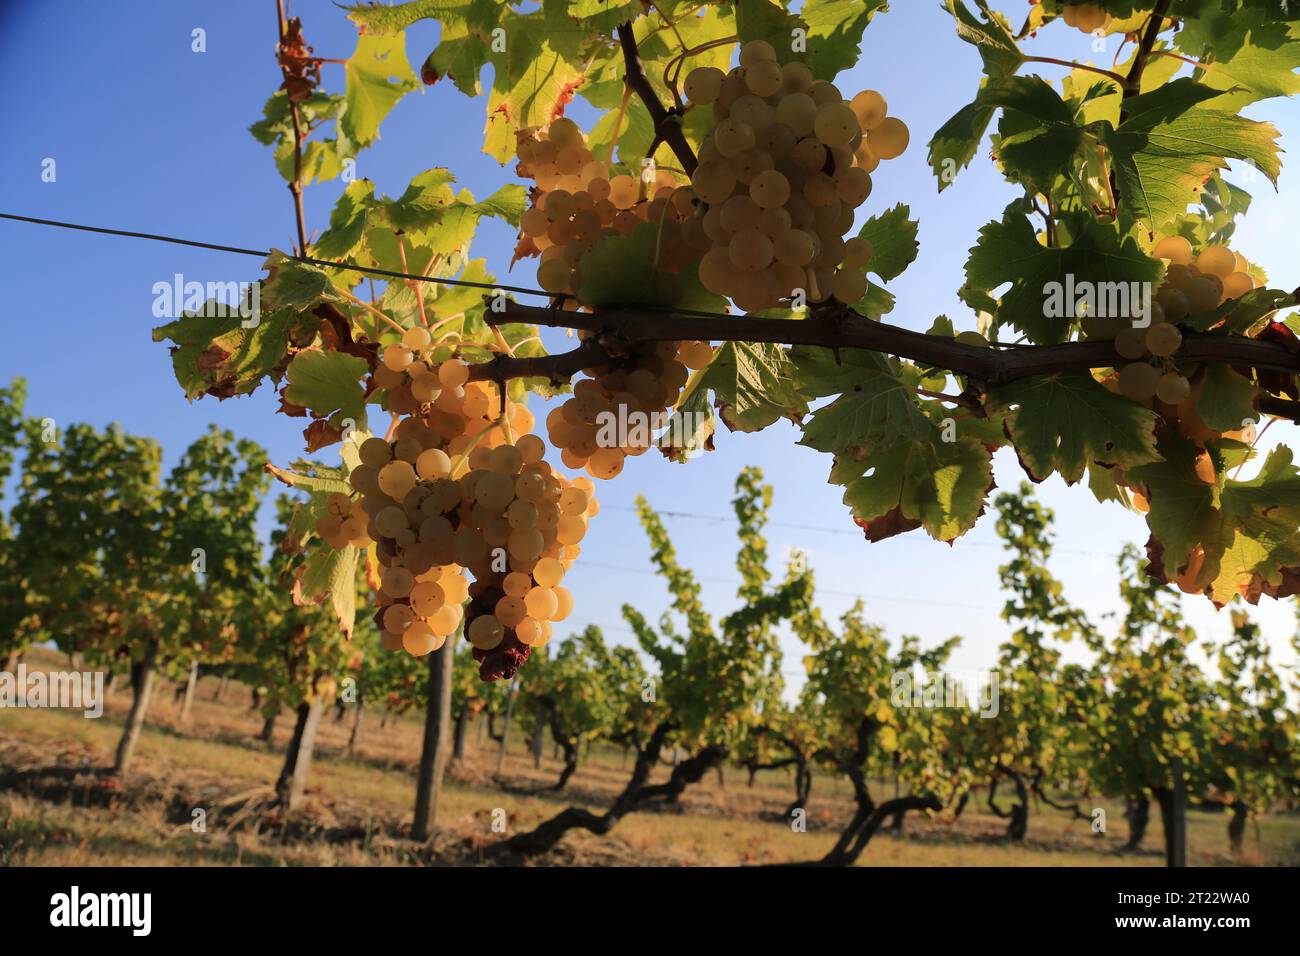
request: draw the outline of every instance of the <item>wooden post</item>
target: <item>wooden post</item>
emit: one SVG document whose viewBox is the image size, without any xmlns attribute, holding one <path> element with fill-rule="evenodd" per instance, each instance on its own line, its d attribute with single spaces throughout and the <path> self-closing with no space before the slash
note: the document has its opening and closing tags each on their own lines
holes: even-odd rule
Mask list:
<svg viewBox="0 0 1300 956">
<path fill-rule="evenodd" d="M 143 659 L 132 665 L 132 676 L 133 696 L 131 708 L 115 755 L 114 772 L 121 776 L 125 776 L 133 757 L 147 712 L 155 678 L 155 664 L 158 647 L 157 639 L 149 643 Z"/>
<path fill-rule="evenodd" d="M 304 798 L 306 783 L 310 770 L 316 736 L 324 709 L 323 697 L 317 692 L 310 704 L 305 702 L 299 705 L 294 735 L 286 752 L 286 759 L 277 787 L 277 792 L 288 811 L 293 811 L 301 807 Z"/>
<path fill-rule="evenodd" d="M 507 704 L 496 772 L 499 776 L 503 772 L 509 731 L 518 681 L 518 676 L 516 672 L 516 676 L 512 679 L 508 689 Z"/>
<path fill-rule="evenodd" d="M 188 722 L 196 689 L 199 665 L 197 659 L 192 662 L 185 687 L 179 719 L 179 723 L 184 724 Z"/>
<path fill-rule="evenodd" d="M 354 704 L 355 711 L 354 718 L 346 749 L 346 753 L 351 756 L 355 754 L 363 721 L 364 707 L 364 699 L 360 694 Z"/>
<path fill-rule="evenodd" d="M 1171 761 L 1171 768 L 1173 781 L 1172 794 L 1172 809 L 1166 824 L 1172 827 L 1167 840 L 1167 866 L 1172 867 L 1186 867 L 1186 815 L 1187 801 L 1183 760 L 1175 756 Z"/>
<path fill-rule="evenodd" d="M 436 822 L 438 805 L 450 748 L 452 681 L 455 649 L 460 631 L 455 635 L 447 638 L 439 649 L 429 655 L 428 700 L 421 757 L 417 781 L 417 793 L 412 830 L 412 839 L 423 842 L 428 839 Z"/>
<path fill-rule="evenodd" d="M 534 734 L 531 746 L 535 769 L 540 769 L 543 751 L 544 717 L 545 708 L 539 703 L 537 710 Z"/>
<path fill-rule="evenodd" d="M 229 679 L 227 675 L 221 675 L 218 686 L 213 698 L 214 701 L 220 701 L 227 687 L 228 681 Z"/>
</svg>

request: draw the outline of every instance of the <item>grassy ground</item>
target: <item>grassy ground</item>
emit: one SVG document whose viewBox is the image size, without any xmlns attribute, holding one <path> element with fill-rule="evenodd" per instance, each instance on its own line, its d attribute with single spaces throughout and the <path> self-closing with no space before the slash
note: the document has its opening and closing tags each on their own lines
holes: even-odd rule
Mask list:
<svg viewBox="0 0 1300 956">
<path fill-rule="evenodd" d="M 306 811 L 290 821 L 263 814 L 293 722 L 284 715 L 269 746 L 255 738 L 262 725 L 244 689 L 232 683 L 217 702 L 217 680 L 203 680 L 188 723 L 182 727 L 170 684 L 159 685 L 129 780 L 120 786 L 97 771 L 110 763 L 130 698 L 125 689 L 110 698 L 103 718 L 90 721 L 69 710 L 0 710 L 0 865 L 95 865 L 99 864 L 278 865 L 472 864 L 481 860 L 481 848 L 499 839 L 494 820 L 516 833 L 575 803 L 596 810 L 606 807 L 627 779 L 631 760 L 615 749 L 594 749 L 561 795 L 542 790 L 557 778 L 561 765 L 548 746 L 538 769 L 516 735 L 500 777 L 496 776 L 497 746 L 471 728 L 467 755 L 451 772 L 439 813 L 439 835 L 426 847 L 407 840 L 422 727 L 415 716 L 394 718 L 381 728 L 378 714 L 368 714 L 356 755 L 344 755 L 351 717 L 340 723 L 327 715 L 318 740 Z M 780 816 L 794 789 L 783 771 L 763 772 L 749 788 L 744 771 L 729 767 L 722 782 L 714 774 L 688 790 L 675 810 L 631 815 L 606 838 L 575 832 L 538 865 L 735 865 L 816 859 L 828 850 L 853 808 L 846 783 L 823 775 L 814 783 L 806 833 L 797 833 Z M 903 834 L 883 833 L 864 852 L 860 865 L 1159 866 L 1163 861 L 1158 812 L 1139 853 L 1117 853 L 1126 836 L 1121 805 L 1104 802 L 1111 833 L 1096 837 L 1086 824 L 1045 806 L 1031 813 L 1029 835 L 1021 845 L 1005 842 L 1003 822 L 973 806 L 953 826 L 910 816 Z M 1189 858 L 1194 865 L 1300 864 L 1300 816 L 1265 816 L 1249 829 L 1243 859 L 1234 862 L 1227 851 L 1226 816 L 1193 811 L 1189 818 Z M 56 659 L 39 651 L 28 657 L 28 668 Z M 193 826 L 196 808 L 204 811 L 206 827 L 198 833 Z M 876 784 L 880 798 L 892 795 L 892 785 Z"/>
</svg>

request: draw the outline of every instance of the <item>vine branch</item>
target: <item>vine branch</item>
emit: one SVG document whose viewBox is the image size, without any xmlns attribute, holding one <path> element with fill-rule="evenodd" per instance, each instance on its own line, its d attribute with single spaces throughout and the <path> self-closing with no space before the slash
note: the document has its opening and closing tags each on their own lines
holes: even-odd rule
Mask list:
<svg viewBox="0 0 1300 956">
<path fill-rule="evenodd" d="M 302 148 L 303 138 L 301 118 L 292 86 L 290 69 L 285 61 L 290 58 L 285 49 L 288 27 L 283 0 L 276 0 L 279 31 L 279 40 L 277 44 L 277 58 L 280 62 L 286 95 L 290 109 L 294 141 L 294 176 L 288 186 L 294 201 L 297 235 L 300 255 L 306 255 L 307 251 L 305 216 L 302 198 Z"/>
<path fill-rule="evenodd" d="M 654 140 L 667 144 L 682 164 L 683 169 L 689 177 L 694 174 L 698 161 L 682 129 L 680 113 L 666 108 L 660 101 L 643 67 L 631 23 L 626 21 L 618 27 L 616 32 L 622 49 L 625 63 L 625 83 L 636 93 L 648 110 L 654 127 Z"/>
<path fill-rule="evenodd" d="M 740 315 L 712 317 L 616 308 L 598 314 L 534 306 L 507 301 L 501 311 L 486 310 L 485 320 L 489 325 L 520 323 L 587 331 L 595 334 L 573 350 L 552 355 L 526 358 L 499 356 L 472 369 L 473 378 L 494 379 L 537 376 L 561 383 L 577 371 L 598 364 L 639 343 L 672 340 L 736 341 L 860 349 L 885 353 L 975 379 L 986 386 L 995 386 L 1038 375 L 1112 367 L 1121 361 L 1110 341 L 1090 341 L 1002 350 L 972 345 L 871 320 L 842 305 L 816 309 L 804 320 L 760 318 Z M 1277 343 L 1235 335 L 1188 334 L 1174 358 L 1182 362 L 1220 364 L 1300 374 L 1300 356 Z M 1266 398 L 1260 410 L 1300 421 L 1300 402 Z"/>
<path fill-rule="evenodd" d="M 1134 60 L 1124 84 L 1122 100 L 1127 101 L 1140 93 L 1143 74 L 1171 4 L 1173 0 L 1158 0 L 1147 22 L 1138 48 L 1135 54 Z M 1122 126 L 1127 117 L 1127 111 L 1122 111 L 1120 122 Z"/>
</svg>

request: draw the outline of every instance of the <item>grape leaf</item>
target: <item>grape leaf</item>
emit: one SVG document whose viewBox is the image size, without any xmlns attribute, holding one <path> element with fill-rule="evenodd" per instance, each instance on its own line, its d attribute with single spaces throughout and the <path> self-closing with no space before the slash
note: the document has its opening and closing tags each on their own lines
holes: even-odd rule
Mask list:
<svg viewBox="0 0 1300 956">
<path fill-rule="evenodd" d="M 631 234 L 600 240 L 578 263 L 582 281 L 576 296 L 585 305 L 596 307 L 623 305 L 656 306 L 718 312 L 725 307 L 724 301 L 701 286 L 694 265 L 676 273 L 667 273 L 651 268 L 660 231 L 655 223 L 641 223 Z"/>
<path fill-rule="evenodd" d="M 565 5 L 565 13 L 585 30 L 597 33 L 611 33 L 621 23 L 635 20 L 644 10 L 640 0 L 570 0 Z"/>
<path fill-rule="evenodd" d="M 919 245 L 917 241 L 919 222 L 910 218 L 910 206 L 901 203 L 888 210 L 873 216 L 867 220 L 859 231 L 858 236 L 869 241 L 873 249 L 873 255 L 865 270 L 886 282 L 895 279 L 916 259 L 919 252 Z"/>
<path fill-rule="evenodd" d="M 1013 74 L 1025 60 L 1002 15 L 994 14 L 982 0 L 977 1 L 986 18 L 983 22 L 973 14 L 961 0 L 945 0 L 945 7 L 954 19 L 958 37 L 976 47 L 980 55 L 987 79 L 982 83 L 996 83 Z M 939 181 L 939 191 L 945 189 L 955 178 L 957 173 L 971 162 L 992 118 L 994 107 L 980 104 L 978 100 L 961 109 L 936 131 L 929 144 L 929 162 Z"/>
<path fill-rule="evenodd" d="M 1095 222 L 1091 216 L 1065 214 L 1061 216 L 1074 238 L 1067 248 L 1051 248 L 1042 244 L 1020 201 L 1007 206 L 1003 219 L 984 226 L 967 262 L 965 295 L 993 290 L 1006 283 L 1012 283 L 995 308 L 998 326 L 1014 326 L 1039 345 L 1064 341 L 1068 336 L 1072 321 L 1066 314 L 1053 315 L 1048 307 L 1053 283 L 1064 283 L 1072 275 L 1076 288 L 1082 283 L 1134 283 L 1155 282 L 1163 271 L 1159 261 L 1146 255 L 1132 236 L 1120 238 L 1112 227 Z"/>
<path fill-rule="evenodd" d="M 798 421 L 807 411 L 807 402 L 794 385 L 794 368 L 785 349 L 777 345 L 764 343 L 726 342 L 717 351 L 696 387 L 711 389 L 722 421 L 733 431 L 751 432 L 761 430 L 782 417 Z"/>
<path fill-rule="evenodd" d="M 364 3 L 344 6 L 349 12 L 349 18 L 364 28 L 368 33 L 389 36 L 400 33 L 417 21 L 424 19 L 450 19 L 464 17 L 465 10 L 473 5 L 463 0 L 412 0 L 408 2 L 396 4 Z"/>
<path fill-rule="evenodd" d="M 290 331 L 299 320 L 298 313 L 290 309 L 267 310 L 263 308 L 254 327 L 245 328 L 245 320 L 237 314 L 228 317 L 188 315 L 152 330 L 153 341 L 158 342 L 170 339 L 173 343 L 171 354 L 174 372 L 188 399 L 192 400 L 206 393 L 222 398 L 252 393 L 267 375 L 273 374 L 284 358 L 288 349 Z"/>
<path fill-rule="evenodd" d="M 860 522 L 867 524 L 893 514 L 901 521 L 890 523 L 889 532 L 896 533 L 921 525 L 934 539 L 950 542 L 970 529 L 983 511 L 984 501 L 993 484 L 990 452 L 980 442 L 968 439 L 944 443 L 935 430 L 928 439 L 904 439 L 874 451 L 856 467 L 871 471 L 847 483 L 844 499 Z"/>
<path fill-rule="evenodd" d="M 1113 154 L 1124 222 L 1146 221 L 1151 231 L 1158 231 L 1197 199 L 1207 181 L 1231 159 L 1250 161 L 1275 185 L 1281 168 L 1276 141 L 1280 134 L 1273 124 L 1250 120 L 1230 112 L 1199 105 L 1220 95 L 1219 91 L 1184 77 L 1127 100 L 1128 117 L 1116 130 L 1104 121 L 1094 125 L 1098 136 Z"/>
<path fill-rule="evenodd" d="M 316 418 L 332 417 L 350 418 L 361 428 L 365 423 L 365 394 L 360 381 L 370 368 L 364 359 L 341 352 L 307 349 L 297 353 L 289 364 L 286 371 L 288 383 L 285 389 L 285 398 L 294 404 L 308 408 Z"/>
<path fill-rule="evenodd" d="M 296 605 L 321 604 L 328 597 L 345 639 L 350 640 L 355 623 L 356 605 L 356 571 L 359 552 L 355 547 L 349 545 L 339 550 L 323 546 L 315 549 L 296 570 L 292 596 Z"/>
<path fill-rule="evenodd" d="M 1154 433 L 1156 418 L 1152 411 L 1107 390 L 1087 373 L 1055 373 L 1016 381 L 989 390 L 989 404 L 995 409 L 1019 408 L 1009 422 L 1009 431 L 1024 469 L 1036 483 L 1057 470 L 1068 485 L 1081 480 L 1086 467 L 1095 462 L 1128 468 L 1158 459 Z"/>
<path fill-rule="evenodd" d="M 871 446 L 899 438 L 924 438 L 932 433 L 931 424 L 919 407 L 915 394 L 899 377 L 892 361 L 879 353 L 853 349 L 841 350 L 838 362 L 832 350 L 818 347 L 796 347 L 789 355 L 795 366 L 799 392 L 810 398 L 838 395 L 836 400 L 819 408 L 805 424 L 801 444 L 832 454 L 860 458 Z"/>
<path fill-rule="evenodd" d="M 887 8 L 887 0 L 806 0 L 800 14 L 807 27 L 807 62 L 816 79 L 833 80 L 837 74 L 856 65 L 860 56 L 863 35 L 875 14 Z M 778 46 L 778 58 L 782 58 L 781 50 Z"/>
<path fill-rule="evenodd" d="M 406 59 L 404 34 L 386 36 L 364 33 L 359 36 L 356 48 L 345 65 L 346 81 L 343 107 L 338 118 L 339 131 L 353 147 L 358 148 L 369 145 L 377 139 L 381 122 L 401 98 L 419 85 Z"/>
<path fill-rule="evenodd" d="M 1149 508 L 1146 518 L 1148 526 L 1163 548 L 1162 560 L 1167 570 L 1175 571 L 1186 565 L 1192 550 L 1201 540 L 1218 507 L 1218 489 L 1203 482 L 1195 474 L 1196 447 L 1189 441 L 1175 434 L 1168 433 L 1161 436 L 1157 447 L 1160 459 L 1128 469 L 1128 477 L 1141 483 L 1147 488 Z"/>
<path fill-rule="evenodd" d="M 672 461 L 684 462 L 701 450 L 712 450 L 716 421 L 709 399 L 709 389 L 697 387 L 697 382 L 688 383 L 662 434 L 657 437 L 655 443 L 664 456 Z M 695 373 L 692 379 L 703 378 L 704 369 Z"/>
<path fill-rule="evenodd" d="M 1036 76 L 1009 76 L 995 83 L 988 83 L 977 96 L 976 104 L 985 107 L 998 107 L 1003 109 L 995 151 L 1010 180 L 1023 183 L 1038 191 L 1047 191 L 1083 141 L 1083 129 L 1076 123 L 1073 110 L 1048 83 Z"/>
<path fill-rule="evenodd" d="M 1269 15 L 1262 11 L 1235 10 L 1231 12 L 1217 11 L 1187 20 L 1175 36 L 1176 45 L 1185 53 L 1207 64 L 1196 71 L 1193 78 L 1226 94 L 1216 101 L 1216 108 L 1234 111 L 1261 99 L 1300 94 L 1300 78 L 1295 71 L 1300 65 L 1300 29 L 1297 25 L 1268 21 Z"/>
<path fill-rule="evenodd" d="M 338 302 L 345 301 L 331 283 L 331 278 L 322 268 L 289 259 L 283 252 L 273 249 L 264 264 L 268 274 L 261 287 L 261 298 L 263 305 L 275 310 L 290 309 L 301 311 L 311 308 L 323 300 Z"/>
<path fill-rule="evenodd" d="M 349 258 L 363 239 L 374 194 L 374 183 L 364 179 L 349 183 L 331 211 L 328 228 L 312 246 L 312 253 L 316 258 L 333 259 Z"/>
<path fill-rule="evenodd" d="M 304 185 L 335 178 L 342 169 L 342 160 L 353 153 L 336 139 L 309 139 L 305 144 L 299 169 L 295 170 L 295 141 L 292 115 L 287 94 L 279 89 L 264 105 L 264 118 L 249 126 L 249 131 L 261 144 L 274 146 L 273 154 L 278 172 L 289 183 L 299 174 Z M 344 98 L 317 91 L 297 103 L 301 127 L 310 133 L 316 126 L 337 118 L 344 103 Z"/>
<path fill-rule="evenodd" d="M 1208 427 L 1218 431 L 1234 431 L 1243 427 L 1245 422 L 1258 420 L 1260 414 L 1255 404 L 1259 396 L 1259 389 L 1243 376 L 1226 365 L 1207 365 L 1204 372 L 1203 390 L 1197 402 L 1197 412 Z"/>
</svg>

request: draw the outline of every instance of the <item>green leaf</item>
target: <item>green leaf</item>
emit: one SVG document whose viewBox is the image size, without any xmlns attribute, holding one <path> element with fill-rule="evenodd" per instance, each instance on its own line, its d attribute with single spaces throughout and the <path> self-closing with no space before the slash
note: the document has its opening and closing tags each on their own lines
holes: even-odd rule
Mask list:
<svg viewBox="0 0 1300 956">
<path fill-rule="evenodd" d="M 585 306 L 602 307 L 621 305 L 655 306 L 718 312 L 723 310 L 726 302 L 700 285 L 694 266 L 677 273 L 665 273 L 652 268 L 659 235 L 658 225 L 643 222 L 629 235 L 606 238 L 600 241 L 580 259 L 578 270 L 583 277 L 576 296 Z"/>
<path fill-rule="evenodd" d="M 810 398 L 836 394 L 841 397 L 817 410 L 805 424 L 802 444 L 824 452 L 860 459 L 866 455 L 872 446 L 902 438 L 923 439 L 931 434 L 933 427 L 920 408 L 915 393 L 900 380 L 890 359 L 878 353 L 860 350 L 841 350 L 839 363 L 830 349 L 797 346 L 789 355 L 795 365 L 799 391 Z"/>
<path fill-rule="evenodd" d="M 364 179 L 350 182 L 330 213 L 329 227 L 312 246 L 313 257 L 327 259 L 345 259 L 350 257 L 362 240 L 366 227 L 368 214 L 374 194 L 374 183 Z"/>
<path fill-rule="evenodd" d="M 394 4 L 370 3 L 349 4 L 343 7 L 349 11 L 349 18 L 372 34 L 391 36 L 398 34 L 417 21 L 428 18 L 439 19 L 454 14 L 459 14 L 468 4 L 463 0 L 413 0 L 409 2 Z"/>
<path fill-rule="evenodd" d="M 875 14 L 887 8 L 887 0 L 806 0 L 800 13 L 807 26 L 808 65 L 817 79 L 832 80 L 842 71 L 850 69 L 857 64 L 861 52 L 863 35 Z M 778 58 L 785 62 L 784 49 L 777 46 Z"/>
<path fill-rule="evenodd" d="M 1275 185 L 1281 168 L 1277 143 L 1279 132 L 1272 124 L 1250 120 L 1236 114 L 1199 105 L 1220 95 L 1219 91 L 1183 77 L 1127 101 L 1128 118 L 1116 131 L 1102 130 L 1099 135 L 1115 156 L 1122 208 L 1128 220 L 1147 222 L 1150 231 L 1158 231 L 1199 197 L 1206 182 L 1232 158 L 1251 162 Z"/>
<path fill-rule="evenodd" d="M 1047 192 L 1083 142 L 1083 130 L 1075 121 L 1073 110 L 1048 83 L 1036 76 L 1009 76 L 1000 81 L 986 85 L 975 101 L 983 107 L 999 107 L 1003 110 L 996 151 L 1009 179 L 1027 185 L 1036 191 Z"/>
<path fill-rule="evenodd" d="M 382 221 L 396 230 L 410 232 L 427 228 L 439 222 L 444 210 L 457 200 L 451 185 L 456 178 L 448 169 L 435 167 L 418 174 L 397 200 L 385 199 L 373 200 L 371 224 Z"/>
<path fill-rule="evenodd" d="M 640 0 L 570 0 L 565 4 L 567 16 L 579 23 L 582 29 L 595 33 L 611 33 L 619 24 L 634 20 L 645 11 Z"/>
<path fill-rule="evenodd" d="M 328 597 L 331 607 L 345 638 L 350 640 L 355 623 L 356 603 L 356 576 L 359 551 L 350 545 L 340 550 L 322 546 L 314 550 L 296 572 L 293 593 L 295 603 L 299 605 L 320 604 Z"/>
<path fill-rule="evenodd" d="M 671 460 L 683 462 L 701 450 L 712 450 L 716 423 L 707 387 L 700 388 L 697 381 L 687 385 L 663 433 L 654 442 L 663 455 Z M 703 378 L 703 369 L 695 375 Z"/>
<path fill-rule="evenodd" d="M 1132 236 L 1121 239 L 1112 227 L 1097 223 L 1089 216 L 1063 214 L 1061 221 L 1075 237 L 1067 248 L 1051 248 L 1043 245 L 1019 202 L 1009 205 L 1002 220 L 984 226 L 967 262 L 965 296 L 973 292 L 989 292 L 1006 283 L 1012 283 L 995 310 L 999 326 L 1014 326 L 1039 345 L 1066 341 L 1072 324 L 1064 294 L 1068 276 L 1072 276 L 1076 289 L 1083 283 L 1104 284 L 1155 282 L 1163 271 L 1159 261 L 1146 255 Z"/>
<path fill-rule="evenodd" d="M 262 303 L 273 310 L 290 309 L 301 311 L 311 308 L 321 301 L 345 301 L 331 283 L 331 277 L 322 268 L 290 260 L 285 254 L 273 249 L 264 264 L 268 274 L 261 287 Z"/>
<path fill-rule="evenodd" d="M 192 400 L 208 392 L 220 398 L 252 393 L 268 375 L 275 374 L 288 351 L 290 330 L 298 320 L 297 312 L 286 309 L 263 309 L 255 326 L 246 328 L 244 319 L 237 315 L 224 317 L 216 316 L 188 315 L 153 330 L 153 342 L 171 340 L 174 344 L 171 354 L 174 372 L 188 399 Z"/>
<path fill-rule="evenodd" d="M 896 278 L 916 259 L 919 252 L 919 245 L 917 241 L 919 222 L 910 218 L 910 206 L 900 203 L 891 209 L 873 216 L 867 220 L 857 235 L 869 241 L 873 249 L 873 255 L 865 270 L 887 282 Z"/>
<path fill-rule="evenodd" d="M 400 99 L 419 84 L 407 61 L 404 34 L 388 35 L 365 33 L 358 37 L 357 46 L 345 66 L 345 105 L 339 117 L 339 131 L 357 148 L 368 146 L 378 138 L 380 124 Z"/>
<path fill-rule="evenodd" d="M 972 528 L 983 510 L 984 500 L 993 483 L 991 454 L 980 442 L 968 439 L 946 442 L 940 440 L 936 429 L 930 439 L 905 439 L 874 452 L 863 463 L 871 473 L 848 482 L 843 499 L 861 522 L 869 522 L 896 513 L 904 520 L 892 533 L 920 525 L 936 540 L 951 541 Z"/>
<path fill-rule="evenodd" d="M 807 402 L 794 385 L 794 368 L 785 349 L 778 345 L 763 343 L 726 342 L 719 348 L 700 381 L 700 387 L 712 389 L 721 420 L 732 430 L 747 432 L 757 431 L 784 417 L 797 421 L 807 412 Z"/>
<path fill-rule="evenodd" d="M 1242 429 L 1246 422 L 1258 421 L 1260 414 L 1256 406 L 1260 390 L 1243 376 L 1226 365 L 1207 365 L 1204 370 L 1203 389 L 1197 403 L 1197 412 L 1208 427 L 1220 432 Z"/>
<path fill-rule="evenodd" d="M 1149 505 L 1147 524 L 1163 549 L 1162 561 L 1168 573 L 1175 572 L 1186 564 L 1193 548 L 1203 537 L 1207 524 L 1213 517 L 1218 501 L 1217 488 L 1200 481 L 1195 472 L 1196 448 L 1191 442 L 1173 433 L 1167 433 L 1161 437 L 1158 447 L 1160 459 L 1129 469 L 1128 476 L 1146 486 Z"/>
<path fill-rule="evenodd" d="M 997 410 L 1019 406 L 1010 423 L 1010 433 L 1024 469 L 1036 483 L 1057 470 L 1068 485 L 1082 479 L 1085 468 L 1095 462 L 1127 468 L 1157 459 L 1154 431 L 1156 417 L 1152 411 L 1107 390 L 1086 373 L 1056 373 L 1016 381 L 990 390 L 989 402 Z"/>
<path fill-rule="evenodd" d="M 487 105 L 487 123 L 483 150 L 504 164 L 516 153 L 515 132 L 524 127 L 546 125 L 563 113 L 569 99 L 584 77 L 580 65 L 570 62 L 562 47 L 565 37 L 548 33 L 544 20 L 534 16 L 507 16 L 501 24 L 508 38 L 504 54 L 493 54 L 494 81 Z"/>
<path fill-rule="evenodd" d="M 961 0 L 945 0 L 944 5 L 954 20 L 958 37 L 976 47 L 981 57 L 986 78 L 982 84 L 995 84 L 1014 73 L 1025 60 L 1005 20 L 991 11 L 984 2 L 979 4 L 986 18 L 983 22 L 973 14 Z M 977 100 L 961 109 L 939 129 L 929 143 L 929 162 L 939 181 L 939 191 L 945 189 L 972 160 L 993 116 L 994 107 L 980 104 Z"/>
<path fill-rule="evenodd" d="M 1236 111 L 1253 102 L 1267 98 L 1300 94 L 1300 78 L 1295 71 L 1300 65 L 1300 28 L 1294 23 L 1269 22 L 1270 13 L 1239 9 L 1230 11 L 1217 11 L 1187 20 L 1174 38 L 1179 50 L 1208 64 L 1195 72 L 1194 79 L 1208 86 L 1225 91 L 1225 97 L 1216 101 L 1216 109 Z"/>
<path fill-rule="evenodd" d="M 365 417 L 364 413 L 365 395 L 360 381 L 369 371 L 367 362 L 359 357 L 340 352 L 309 349 L 296 354 L 286 369 L 288 381 L 285 391 L 285 398 L 294 404 L 306 407 L 319 419 L 337 415 L 353 419 L 359 426 L 364 427 Z"/>
</svg>

